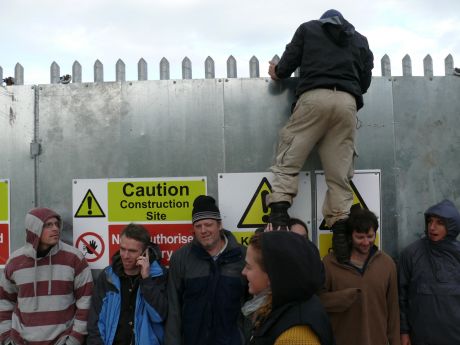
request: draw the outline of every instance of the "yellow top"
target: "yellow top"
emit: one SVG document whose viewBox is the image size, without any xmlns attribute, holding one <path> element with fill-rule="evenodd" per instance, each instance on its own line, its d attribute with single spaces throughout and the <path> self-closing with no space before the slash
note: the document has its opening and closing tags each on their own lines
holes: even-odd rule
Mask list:
<svg viewBox="0 0 460 345">
<path fill-rule="evenodd" d="M 295 326 L 290 328 L 281 334 L 275 341 L 274 345 L 321 345 L 320 341 L 314 332 L 308 326 L 304 325 Z"/>
</svg>

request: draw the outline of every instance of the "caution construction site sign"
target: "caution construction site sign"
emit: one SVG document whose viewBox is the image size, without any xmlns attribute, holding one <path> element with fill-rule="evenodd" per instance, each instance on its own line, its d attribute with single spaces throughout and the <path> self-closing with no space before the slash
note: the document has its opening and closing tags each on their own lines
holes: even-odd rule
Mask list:
<svg viewBox="0 0 460 345">
<path fill-rule="evenodd" d="M 0 267 L 4 267 L 9 257 L 10 251 L 10 180 L 6 179 L 0 179 Z"/>
<path fill-rule="evenodd" d="M 197 196 L 206 194 L 207 188 L 207 182 L 206 177 L 169 177 L 161 178 L 94 179 L 73 179 L 73 233 L 75 246 L 81 250 L 92 268 L 102 269 L 109 264 L 110 259 L 119 248 L 119 234 L 127 224 L 132 223 L 143 225 L 150 233 L 153 241 L 159 245 L 162 251 L 164 263 L 167 263 L 173 251 L 192 240 L 191 229 L 191 217 L 193 206 L 193 202 Z"/>
</svg>

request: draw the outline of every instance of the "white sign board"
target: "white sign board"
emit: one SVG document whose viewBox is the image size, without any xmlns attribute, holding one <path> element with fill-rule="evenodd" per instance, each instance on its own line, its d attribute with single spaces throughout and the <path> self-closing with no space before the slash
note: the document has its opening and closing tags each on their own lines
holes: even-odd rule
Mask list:
<svg viewBox="0 0 460 345">
<path fill-rule="evenodd" d="M 247 244 L 247 241 L 256 228 L 265 226 L 267 222 L 270 210 L 265 201 L 265 196 L 271 192 L 271 186 L 274 176 L 272 173 L 265 172 L 263 173 L 223 173 L 218 175 L 218 184 L 219 206 L 223 219 L 223 224 L 224 228 L 233 232 L 233 233 L 242 244 Z M 306 172 L 300 172 L 298 193 L 294 200 L 293 204 L 288 211 L 291 217 L 302 219 L 311 229 L 312 220 L 311 208 L 311 184 L 310 173 Z"/>
<path fill-rule="evenodd" d="M 350 184 L 353 192 L 353 205 L 358 205 L 375 213 L 379 221 L 379 227 L 375 244 L 380 248 L 381 244 L 382 231 L 383 227 L 381 221 L 381 191 L 380 170 L 356 170 L 353 178 Z M 324 173 L 321 171 L 315 171 L 316 181 L 316 202 L 317 242 L 321 257 L 325 257 L 332 247 L 332 233 L 325 223 L 322 213 L 322 207 L 327 189 Z"/>
</svg>

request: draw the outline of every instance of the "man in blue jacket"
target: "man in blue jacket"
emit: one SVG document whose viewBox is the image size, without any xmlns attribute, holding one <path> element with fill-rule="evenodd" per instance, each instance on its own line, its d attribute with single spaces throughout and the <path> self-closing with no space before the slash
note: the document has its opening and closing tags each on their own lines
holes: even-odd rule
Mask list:
<svg viewBox="0 0 460 345">
<path fill-rule="evenodd" d="M 426 345 L 430 344 L 445 345 L 460 344 L 460 242 L 456 240 L 460 230 L 460 215 L 458 210 L 450 200 L 445 200 L 427 209 L 425 213 L 425 237 L 416 241 L 407 247 L 401 254 L 399 264 L 399 284 L 401 345 Z"/>
<path fill-rule="evenodd" d="M 333 231 L 333 247 L 335 255 L 341 263 L 349 258 L 345 224 L 354 198 L 348 181 L 353 177 L 353 166 L 354 146 L 357 122 L 356 113 L 363 105 L 363 95 L 367 90 L 371 82 L 373 63 L 373 55 L 369 48 L 366 37 L 357 32 L 353 26 L 337 10 L 328 10 L 317 20 L 313 20 L 300 25 L 277 65 L 270 63 L 269 74 L 273 80 L 288 78 L 299 66 L 300 75 L 296 93 L 298 99 L 288 122 L 280 132 L 279 144 L 275 162 L 271 169 L 276 176 L 272 184 L 273 193 L 269 195 L 268 201 L 271 211 L 269 222 L 273 224 L 273 228 L 286 227 L 289 219 L 287 211 L 297 193 L 298 175 L 313 147 L 317 145 L 325 175 L 328 190 L 325 197 L 322 212 L 327 224 Z"/>
<path fill-rule="evenodd" d="M 161 253 L 158 246 L 150 242 L 150 235 L 144 227 L 134 224 L 129 224 L 120 235 L 120 250 L 112 257 L 112 265 L 106 267 L 99 276 L 95 286 L 88 324 L 88 344 L 95 345 L 163 345 L 164 329 L 163 323 L 167 313 L 167 293 L 166 288 L 167 276 L 164 269 L 159 264 Z"/>
</svg>

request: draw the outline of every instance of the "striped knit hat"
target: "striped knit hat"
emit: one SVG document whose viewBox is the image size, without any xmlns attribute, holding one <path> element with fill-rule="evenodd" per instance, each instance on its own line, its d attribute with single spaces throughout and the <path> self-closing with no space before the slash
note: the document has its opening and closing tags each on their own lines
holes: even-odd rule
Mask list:
<svg viewBox="0 0 460 345">
<path fill-rule="evenodd" d="M 194 200 L 192 214 L 192 222 L 194 223 L 201 220 L 206 219 L 214 219 L 220 221 L 221 217 L 219 209 L 216 204 L 216 202 L 214 198 L 210 196 L 200 195 Z"/>
</svg>

